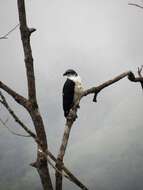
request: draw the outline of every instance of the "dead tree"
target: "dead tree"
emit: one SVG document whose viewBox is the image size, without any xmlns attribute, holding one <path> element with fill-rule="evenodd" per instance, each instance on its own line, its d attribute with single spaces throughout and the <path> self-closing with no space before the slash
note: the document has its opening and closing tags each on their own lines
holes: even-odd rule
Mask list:
<svg viewBox="0 0 143 190">
<path fill-rule="evenodd" d="M 37 145 L 37 157 L 35 162 L 30 165 L 35 168 L 36 168 L 38 172 L 40 177 L 43 190 L 54 190 L 49 170 L 49 163 L 55 171 L 55 178 L 56 190 L 62 190 L 62 181 L 63 177 L 64 177 L 76 184 L 79 188 L 85 190 L 89 189 L 77 178 L 72 174 L 64 164 L 64 157 L 68 142 L 70 134 L 71 129 L 73 125 L 76 120 L 76 116 L 79 104 L 82 98 L 90 94 L 94 94 L 93 102 L 97 102 L 97 95 L 105 88 L 113 84 L 126 77 L 128 77 L 129 81 L 134 82 L 139 82 L 143 89 L 143 77 L 141 73 L 143 67 L 138 68 L 138 78 L 130 71 L 125 72 L 118 76 L 99 85 L 100 86 L 93 87 L 84 91 L 73 107 L 72 107 L 66 120 L 65 128 L 63 136 L 62 141 L 57 158 L 49 151 L 47 141 L 47 136 L 45 132 L 45 128 L 42 116 L 39 110 L 36 93 L 35 77 L 34 70 L 34 63 L 30 41 L 30 37 L 32 33 L 36 31 L 34 28 L 30 28 L 27 26 L 25 4 L 25 0 L 17 0 L 18 11 L 19 15 L 19 24 L 11 30 L 5 35 L 0 38 L 1 39 L 6 39 L 11 32 L 15 30 L 20 25 L 20 31 L 23 47 L 25 64 L 27 80 L 27 84 L 28 88 L 27 97 L 22 96 L 9 87 L 0 80 L 0 88 L 11 96 L 17 103 L 25 108 L 31 117 L 35 129 L 35 133 L 29 129 L 29 127 L 25 125 L 12 109 L 9 105 L 2 91 L 0 91 L 0 103 L 7 109 L 9 113 L 13 118 L 26 132 L 30 137 L 32 137 Z M 19 135 L 18 133 L 14 135 Z M 2 123 L 5 125 L 5 122 Z"/>
<path fill-rule="evenodd" d="M 25 108 L 31 117 L 33 124 L 34 125 L 36 134 L 31 131 L 20 119 L 11 108 L 5 98 L 2 92 L 0 92 L 0 96 L 1 98 L 0 103 L 2 103 L 17 123 L 34 139 L 37 144 L 37 158 L 35 162 L 30 165 L 34 167 L 37 169 L 41 180 L 42 186 L 44 190 L 53 190 L 53 187 L 50 175 L 49 168 L 49 163 L 57 172 L 61 172 L 54 165 L 51 161 L 51 160 L 55 162 L 56 162 L 56 157 L 49 151 L 47 141 L 47 137 L 45 131 L 45 129 L 42 116 L 39 110 L 36 93 L 35 77 L 34 70 L 34 63 L 33 59 L 31 46 L 30 41 L 30 37 L 32 33 L 36 31 L 34 28 L 29 28 L 27 25 L 25 5 L 25 1 L 23 0 L 17 0 L 17 4 L 19 17 L 19 24 L 17 25 L 13 28 L 7 33 L 0 38 L 1 39 L 6 39 L 10 33 L 14 31 L 18 26 L 20 26 L 20 30 L 21 38 L 23 46 L 25 66 L 26 70 L 27 81 L 28 91 L 27 95 L 29 96 L 25 97 L 19 94 L 5 84 L 1 81 L 0 82 L 0 88 L 4 91 L 8 93 L 17 103 Z M 64 174 L 60 173 L 74 183 L 82 189 L 87 189 L 63 164 L 62 169 L 65 173 Z"/>
</svg>

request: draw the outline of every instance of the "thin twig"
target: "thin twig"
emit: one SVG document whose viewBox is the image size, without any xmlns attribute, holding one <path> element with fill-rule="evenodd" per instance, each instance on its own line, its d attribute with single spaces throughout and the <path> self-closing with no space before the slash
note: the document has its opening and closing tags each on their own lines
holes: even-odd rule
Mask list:
<svg viewBox="0 0 143 190">
<path fill-rule="evenodd" d="M 135 6 L 139 8 L 142 8 L 143 10 L 143 6 L 140 5 L 135 3 L 128 3 L 128 5 Z"/>
<path fill-rule="evenodd" d="M 4 122 L 0 117 L 0 122 L 2 123 L 5 128 L 7 128 L 10 133 L 17 136 L 26 137 L 32 137 L 29 135 L 25 135 L 17 133 L 10 129 L 6 123 L 7 122 Z"/>
<path fill-rule="evenodd" d="M 0 90 L 0 96 L 2 100 L 0 101 L 5 108 L 7 109 L 10 114 L 18 124 L 20 124 L 21 127 L 32 137 L 36 138 L 36 135 L 23 123 L 15 113 L 10 107 L 6 99 Z"/>
<path fill-rule="evenodd" d="M 0 37 L 0 39 L 7 39 L 10 33 L 11 34 L 15 29 L 16 31 L 16 28 L 20 25 L 18 24 L 14 27 L 4 35 Z"/>
</svg>

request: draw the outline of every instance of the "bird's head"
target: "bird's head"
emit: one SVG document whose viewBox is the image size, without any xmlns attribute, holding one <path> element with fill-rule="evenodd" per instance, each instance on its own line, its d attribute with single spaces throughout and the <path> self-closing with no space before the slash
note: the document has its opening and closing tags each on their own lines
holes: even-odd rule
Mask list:
<svg viewBox="0 0 143 190">
<path fill-rule="evenodd" d="M 74 70 L 70 69 L 66 70 L 68 71 L 64 71 L 66 72 L 62 75 L 65 76 L 69 77 L 74 76 L 78 76 L 78 75 Z"/>
</svg>

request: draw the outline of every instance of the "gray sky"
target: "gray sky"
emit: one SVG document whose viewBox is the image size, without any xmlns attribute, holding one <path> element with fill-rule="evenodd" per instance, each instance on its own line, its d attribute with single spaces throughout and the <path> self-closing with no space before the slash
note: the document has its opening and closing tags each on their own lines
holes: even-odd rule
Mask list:
<svg viewBox="0 0 143 190">
<path fill-rule="evenodd" d="M 33 34 L 31 40 L 34 59 L 38 99 L 41 112 L 44 118 L 50 150 L 56 154 L 58 150 L 64 128 L 64 124 L 65 120 L 63 116 L 62 105 L 62 87 L 65 79 L 62 77 L 62 73 L 69 68 L 73 68 L 80 74 L 85 88 L 97 85 L 125 71 L 130 70 L 136 72 L 138 66 L 142 65 L 143 59 L 143 23 L 143 10 L 135 7 L 128 6 L 128 1 L 118 0 L 48 0 L 38 1 L 26 0 L 29 27 L 35 27 L 38 31 Z M 106 89 L 100 93 L 96 104 L 92 102 L 92 96 L 87 97 L 82 100 L 80 109 L 78 113 L 79 117 L 72 129 L 68 147 L 65 158 L 65 164 L 92 190 L 143 190 L 143 169 L 142 165 L 143 159 L 143 120 L 141 112 L 143 106 L 141 85 L 129 82 L 126 78 L 123 80 Z M 13 136 L 4 128 L 0 126 L 0 189 L 5 190 L 24 190 L 26 189 L 37 190 L 41 189 L 39 178 L 35 170 L 30 167 L 29 163 L 34 162 L 36 150 L 32 140 Z M 8 40 L 1 40 L 0 43 L 0 79 L 20 93 L 26 96 L 26 82 L 22 48 L 18 29 L 9 36 Z M 18 23 L 18 19 L 16 1 L 4 0 L 0 0 L 0 34 L 2 35 L 8 31 Z M 22 119 L 25 122 L 33 129 L 29 116 L 22 108 L 9 99 L 11 104 Z M 65 180 L 64 190 L 74 190 L 78 189 L 76 186 Z M 8 115 L 1 106 L 0 113 L 0 117 L 6 119 Z M 9 118 L 9 126 L 17 131 L 18 126 Z M 141 4 L 141 1 L 133 1 Z M 54 174 L 52 168 L 50 173 Z"/>
</svg>

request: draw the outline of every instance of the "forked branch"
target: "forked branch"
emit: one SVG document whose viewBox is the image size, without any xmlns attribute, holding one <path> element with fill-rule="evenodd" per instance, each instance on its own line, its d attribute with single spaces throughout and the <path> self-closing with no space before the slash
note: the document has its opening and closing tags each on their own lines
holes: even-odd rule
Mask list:
<svg viewBox="0 0 143 190">
<path fill-rule="evenodd" d="M 1 102 L 9 112 L 16 122 L 34 139 L 38 146 L 37 147 L 37 161 L 35 162 L 37 167 L 36 167 L 39 173 L 44 190 L 51 190 L 53 189 L 51 181 L 47 164 L 47 160 L 50 163 L 48 156 L 55 162 L 56 162 L 56 158 L 49 151 L 47 145 L 47 141 L 42 118 L 40 113 L 38 107 L 36 96 L 36 92 L 35 79 L 33 62 L 32 51 L 30 43 L 30 37 L 33 32 L 37 29 L 32 28 L 28 28 L 26 18 L 25 4 L 24 0 L 17 0 L 18 9 L 19 17 L 19 21 L 20 23 L 8 32 L 8 33 L 1 37 L 1 39 L 6 39 L 11 32 L 12 32 L 20 25 L 21 39 L 22 39 L 24 54 L 27 78 L 28 88 L 28 99 L 25 98 L 0 81 L 0 88 L 4 90 L 6 92 L 18 103 L 24 107 L 25 107 L 28 112 L 29 112 L 34 124 L 36 132 L 36 134 L 35 134 L 19 119 L 15 113 L 9 106 L 4 96 L 1 93 L 1 98 L 2 98 Z M 68 176 L 68 179 L 80 187 L 84 187 L 84 186 L 63 164 L 62 169 L 66 172 L 65 176 Z M 56 170 L 58 171 L 57 167 Z"/>
<path fill-rule="evenodd" d="M 131 71 L 127 71 L 127 72 L 121 74 L 112 79 L 107 81 L 96 87 L 93 87 L 84 91 L 82 95 L 82 97 L 86 96 L 90 94 L 94 94 L 93 102 L 94 101 L 95 102 L 97 102 L 97 96 L 100 91 L 109 86 L 113 84 L 126 77 L 128 77 L 128 79 L 132 82 L 140 82 L 142 85 L 143 81 L 143 77 L 142 76 L 136 77 L 135 76 Z M 141 68 L 140 73 L 142 70 Z"/>
<path fill-rule="evenodd" d="M 130 71 L 125 72 L 117 76 L 112 79 L 105 82 L 98 86 L 90 88 L 84 91 L 80 98 L 71 109 L 67 118 L 64 132 L 62 142 L 60 147 L 58 156 L 57 157 L 57 163 L 56 165 L 59 170 L 62 170 L 62 166 L 65 153 L 67 147 L 70 134 L 71 129 L 76 118 L 78 106 L 80 102 L 80 101 L 83 97 L 88 95 L 90 94 L 94 94 L 93 102 L 97 102 L 97 96 L 100 91 L 109 86 L 113 84 L 126 77 L 132 82 L 140 82 L 143 89 L 143 78 L 141 74 L 142 70 L 142 66 L 140 69 L 138 67 L 138 73 L 139 77 L 135 77 L 135 75 Z M 62 190 L 62 176 L 61 174 L 56 172 L 56 190 Z"/>
<path fill-rule="evenodd" d="M 25 131 L 26 132 L 28 133 L 28 136 L 32 137 L 36 143 L 37 143 L 39 147 L 42 147 L 41 143 L 34 132 L 31 131 L 20 119 L 11 108 L 8 103 L 6 99 L 0 90 L 0 96 L 1 98 L 0 103 L 4 104 L 3 105 L 8 111 L 13 118 Z M 78 186 L 83 189 L 83 186 L 85 190 L 87 188 L 71 173 L 64 165 L 63 163 L 62 168 L 65 173 L 66 174 L 62 174 L 62 172 L 58 170 L 59 169 L 55 167 L 51 162 L 48 157 L 50 157 L 52 161 L 53 160 L 56 164 L 56 159 L 54 155 L 49 151 L 43 152 L 42 150 L 42 154 L 47 158 L 48 163 L 50 163 L 50 164 L 55 170 L 56 171 L 71 181 Z M 20 136 L 24 136 L 22 135 L 21 135 L 12 131 L 9 127 L 8 129 L 12 134 Z M 5 126 L 6 128 L 5 122 L 4 122 L 0 120 Z M 31 165 L 33 166 L 32 163 Z M 35 164 L 34 166 L 36 166 Z"/>
</svg>

